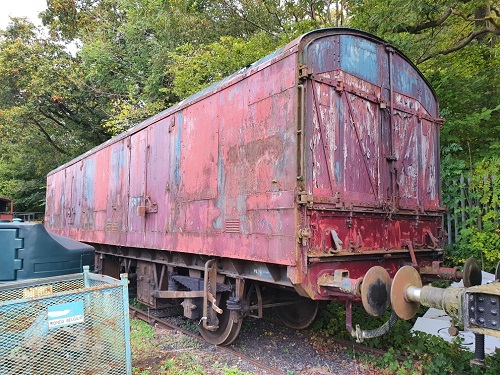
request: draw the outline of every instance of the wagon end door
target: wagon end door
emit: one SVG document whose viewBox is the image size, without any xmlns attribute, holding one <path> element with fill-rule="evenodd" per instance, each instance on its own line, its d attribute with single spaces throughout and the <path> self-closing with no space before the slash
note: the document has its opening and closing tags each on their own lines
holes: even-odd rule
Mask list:
<svg viewBox="0 0 500 375">
<path fill-rule="evenodd" d="M 377 207 L 381 206 L 385 189 L 383 176 L 382 143 L 382 122 L 384 114 L 380 104 L 382 91 L 379 83 L 378 70 L 370 67 L 370 57 L 376 59 L 377 53 L 370 44 L 363 44 L 362 39 L 351 41 L 360 44 L 359 48 L 366 49 L 367 69 L 376 70 L 377 79 L 368 79 L 360 74 L 351 67 L 344 64 L 343 56 L 349 53 L 344 50 L 346 41 L 339 36 L 330 36 L 328 40 L 322 40 L 310 45 L 306 51 L 306 57 L 303 69 L 303 80 L 306 92 L 306 139 L 305 156 L 308 192 L 316 201 L 338 207 Z"/>
</svg>

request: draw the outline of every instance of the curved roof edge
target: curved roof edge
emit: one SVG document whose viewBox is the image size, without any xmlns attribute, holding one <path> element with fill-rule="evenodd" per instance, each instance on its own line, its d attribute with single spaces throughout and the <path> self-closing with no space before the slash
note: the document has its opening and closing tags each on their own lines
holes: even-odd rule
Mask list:
<svg viewBox="0 0 500 375">
<path fill-rule="evenodd" d="M 328 28 L 317 29 L 304 34 L 294 41 L 299 41 L 299 49 L 303 50 L 306 45 L 317 39 L 327 35 L 358 35 L 382 45 L 390 47 L 399 55 L 417 72 L 430 89 L 437 102 L 437 96 L 430 83 L 414 63 L 400 50 L 380 37 L 364 31 L 357 29 L 345 27 L 330 27 Z"/>
</svg>

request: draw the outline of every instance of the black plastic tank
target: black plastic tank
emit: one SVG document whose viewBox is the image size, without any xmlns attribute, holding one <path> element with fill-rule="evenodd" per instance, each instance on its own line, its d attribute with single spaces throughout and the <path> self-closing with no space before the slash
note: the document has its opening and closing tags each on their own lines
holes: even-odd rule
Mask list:
<svg viewBox="0 0 500 375">
<path fill-rule="evenodd" d="M 8 222 L 0 222 L 0 282 L 49 277 L 82 272 L 83 266 L 88 265 L 92 271 L 94 267 L 94 247 L 47 231 L 42 224 L 34 223 Z"/>
</svg>

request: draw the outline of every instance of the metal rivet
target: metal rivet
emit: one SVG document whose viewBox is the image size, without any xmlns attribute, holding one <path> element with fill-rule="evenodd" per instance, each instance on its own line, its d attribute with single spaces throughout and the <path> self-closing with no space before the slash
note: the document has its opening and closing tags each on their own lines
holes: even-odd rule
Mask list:
<svg viewBox="0 0 500 375">
<path fill-rule="evenodd" d="M 492 315 L 496 316 L 498 313 L 498 311 L 494 309 L 491 310 L 491 315 Z"/>
<path fill-rule="evenodd" d="M 484 307 L 479 307 L 478 310 L 479 312 L 483 313 L 484 311 Z"/>
<path fill-rule="evenodd" d="M 491 324 L 493 326 L 497 326 L 498 322 L 497 324 L 497 321 L 492 321 Z"/>
<path fill-rule="evenodd" d="M 485 320 L 484 318 L 479 318 L 479 323 L 484 324 Z"/>
<path fill-rule="evenodd" d="M 497 303 L 496 299 L 492 298 L 491 300 L 491 304 L 494 305 L 496 305 L 496 301 Z"/>
<path fill-rule="evenodd" d="M 475 323 L 475 319 L 473 318 L 471 318 L 470 321 L 471 324 L 474 324 Z"/>
</svg>

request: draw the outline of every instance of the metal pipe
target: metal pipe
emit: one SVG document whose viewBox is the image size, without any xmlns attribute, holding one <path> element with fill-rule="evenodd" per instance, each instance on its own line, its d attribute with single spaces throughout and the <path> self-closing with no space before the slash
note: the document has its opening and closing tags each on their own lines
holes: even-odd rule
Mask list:
<svg viewBox="0 0 500 375">
<path fill-rule="evenodd" d="M 449 316 L 456 317 L 461 321 L 461 308 L 463 292 L 464 292 L 463 288 L 456 288 L 452 287 L 444 289 L 428 286 L 423 286 L 420 297 L 420 302 L 425 306 L 432 307 L 444 310 Z"/>
<path fill-rule="evenodd" d="M 419 287 L 409 286 L 406 290 L 404 298 L 409 302 L 418 302 L 427 307 L 431 307 L 443 310 L 450 316 L 460 318 L 461 307 L 463 292 L 464 292 L 463 288 L 456 288 L 452 287 L 444 289 L 428 286 Z"/>
<path fill-rule="evenodd" d="M 420 302 L 421 298 L 421 294 L 422 288 L 413 286 L 409 286 L 407 290 L 406 291 L 406 295 L 405 297 L 409 300 L 407 301 L 416 302 Z"/>
</svg>

